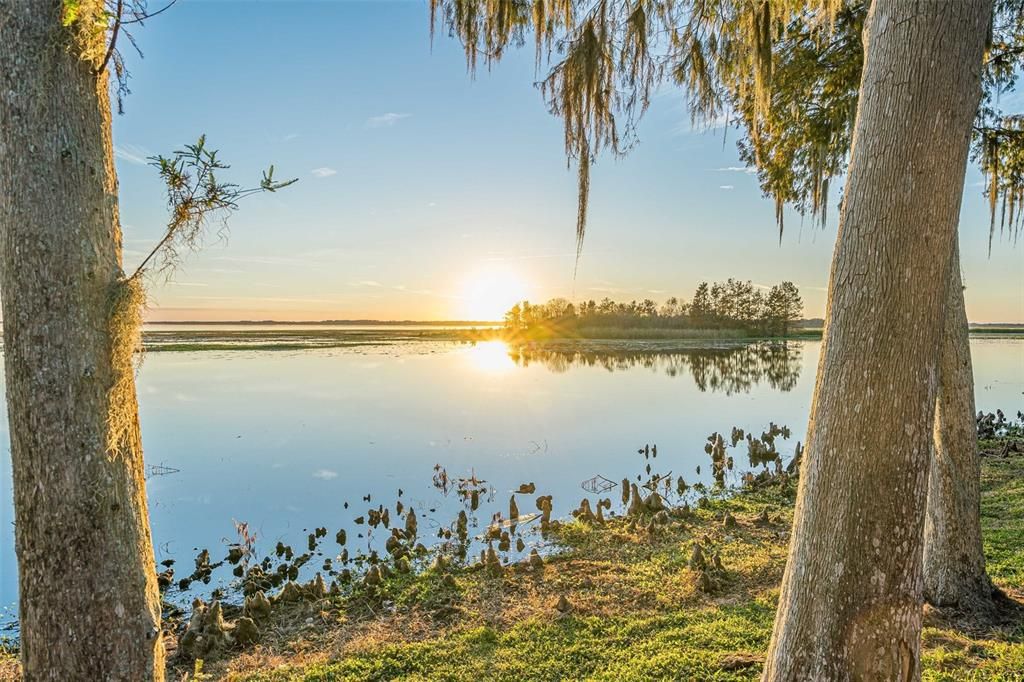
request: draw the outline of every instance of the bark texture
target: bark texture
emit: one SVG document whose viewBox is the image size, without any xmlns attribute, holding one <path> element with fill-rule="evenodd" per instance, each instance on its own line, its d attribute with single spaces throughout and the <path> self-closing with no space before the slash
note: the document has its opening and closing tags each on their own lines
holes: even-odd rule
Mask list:
<svg viewBox="0 0 1024 682">
<path fill-rule="evenodd" d="M 815 389 L 789 555 L 763 678 L 767 680 L 918 680 L 923 590 L 922 551 L 926 498 L 948 281 L 955 242 L 971 126 L 979 102 L 982 56 L 992 9 L 991 0 L 948 0 L 941 2 L 874 0 L 865 26 L 866 54 L 846 190 L 831 273 L 825 333 Z"/>
<path fill-rule="evenodd" d="M 930 468 L 924 552 L 925 598 L 934 606 L 955 606 L 973 610 L 991 605 L 993 587 L 986 573 L 980 522 L 980 460 L 977 444 L 973 375 L 963 288 L 957 248 L 952 265 L 948 290 L 947 319 L 940 358 L 939 382 L 934 429 L 934 453 Z"/>
<path fill-rule="evenodd" d="M 107 74 L 96 75 L 69 42 L 69 31 L 61 27 L 61 0 L 0 0 L 0 290 L 2 294 L 4 355 L 13 473 L 23 670 L 26 680 L 163 680 L 163 651 L 159 628 L 159 600 L 145 494 L 142 453 L 134 391 L 121 392 L 119 409 L 135 417 L 126 437 L 108 448 L 111 390 L 114 380 L 109 323 L 111 297 L 121 275 L 117 183 L 112 152 Z"/>
</svg>

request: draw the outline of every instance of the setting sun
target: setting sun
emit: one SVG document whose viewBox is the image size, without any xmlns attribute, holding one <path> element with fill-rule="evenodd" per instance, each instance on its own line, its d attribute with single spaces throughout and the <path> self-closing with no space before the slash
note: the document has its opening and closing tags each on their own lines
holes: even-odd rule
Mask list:
<svg viewBox="0 0 1024 682">
<path fill-rule="evenodd" d="M 466 279 L 461 296 L 462 301 L 461 312 L 465 319 L 485 321 L 501 321 L 504 315 L 515 303 L 528 298 L 528 288 L 524 281 L 516 272 L 500 267 L 489 267 L 475 272 Z"/>
</svg>

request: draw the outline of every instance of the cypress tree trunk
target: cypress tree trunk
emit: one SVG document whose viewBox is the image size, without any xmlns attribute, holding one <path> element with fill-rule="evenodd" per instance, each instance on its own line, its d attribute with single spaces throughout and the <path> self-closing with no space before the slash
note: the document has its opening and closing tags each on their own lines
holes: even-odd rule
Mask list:
<svg viewBox="0 0 1024 682">
<path fill-rule="evenodd" d="M 159 628 L 160 611 L 146 501 L 134 385 L 112 397 L 115 376 L 109 322 L 112 295 L 121 273 L 117 183 L 112 157 L 108 76 L 94 74 L 92 64 L 81 58 L 61 24 L 62 0 L 0 0 L 0 289 L 2 293 L 4 356 L 12 461 L 19 582 L 22 662 L 25 680 L 163 680 L 163 651 Z M 111 410 L 127 416 L 128 434 L 111 446 Z"/>
<path fill-rule="evenodd" d="M 992 0 L 947 0 L 943 2 L 873 1 L 865 26 L 866 52 L 848 180 L 830 279 L 825 334 L 812 408 L 789 555 L 764 674 L 764 680 L 917 680 L 921 673 L 919 663 L 923 588 L 922 549 L 927 487 L 947 289 L 963 187 L 971 126 L 979 100 L 983 49 L 992 12 Z"/>
<path fill-rule="evenodd" d="M 932 604 L 938 606 L 956 606 L 969 609 L 984 608 L 990 605 L 993 587 L 986 573 L 980 525 L 980 460 L 977 445 L 973 375 L 963 289 L 957 248 L 951 269 L 948 296 L 947 322 L 942 343 L 934 435 L 934 455 L 930 467 L 924 553 L 925 598 Z"/>
</svg>

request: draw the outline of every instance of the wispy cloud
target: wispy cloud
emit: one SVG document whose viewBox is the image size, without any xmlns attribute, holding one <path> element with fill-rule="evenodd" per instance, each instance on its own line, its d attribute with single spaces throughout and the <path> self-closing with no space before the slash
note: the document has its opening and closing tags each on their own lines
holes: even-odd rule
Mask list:
<svg viewBox="0 0 1024 682">
<path fill-rule="evenodd" d="M 313 169 L 309 172 L 316 177 L 320 178 L 324 178 L 332 176 L 337 174 L 337 170 L 329 167 L 320 167 Z"/>
<path fill-rule="evenodd" d="M 324 469 L 319 469 L 313 473 L 313 477 L 323 480 L 331 480 L 338 477 L 338 473 L 335 471 Z"/>
<path fill-rule="evenodd" d="M 713 169 L 714 171 L 719 172 L 741 172 L 747 174 L 756 174 L 756 168 L 748 166 L 728 166 L 730 167 L 725 167 Z"/>
<path fill-rule="evenodd" d="M 341 302 L 337 300 L 318 298 L 280 297 L 238 296 L 213 296 L 193 295 L 182 298 L 189 300 L 215 301 L 243 303 L 247 302 L 270 303 L 278 303 L 291 304 L 295 303 L 312 304 L 328 304 L 335 305 Z"/>
<path fill-rule="evenodd" d="M 493 253 L 482 260 L 490 262 L 494 261 L 512 261 L 559 258 L 573 258 L 576 256 L 575 252 L 558 252 L 538 253 L 516 254 L 507 254 L 499 252 L 490 252 Z M 589 251 L 588 253 L 592 254 L 596 251 Z M 464 237 L 471 235 L 462 235 Z M 603 253 L 602 250 L 597 253 Z"/>
<path fill-rule="evenodd" d="M 351 286 L 365 287 L 383 287 L 384 285 L 378 281 L 370 280 L 363 280 L 359 281 L 353 282 L 352 281 Z"/>
<path fill-rule="evenodd" d="M 309 259 L 281 257 L 251 256 L 213 256 L 212 260 L 227 262 L 245 263 L 271 265 L 300 265 L 304 266 L 309 264 Z"/>
<path fill-rule="evenodd" d="M 289 133 L 282 138 L 282 141 L 288 142 L 296 139 L 300 137 L 299 133 Z"/>
<path fill-rule="evenodd" d="M 377 116 L 371 117 L 366 121 L 366 126 L 370 128 L 392 127 L 402 120 L 412 116 L 408 113 L 401 113 L 389 112 Z"/>
<path fill-rule="evenodd" d="M 140 165 L 144 165 L 148 164 L 147 157 L 152 156 L 151 152 L 143 147 L 137 145 L 127 144 L 125 145 L 114 145 L 114 151 L 115 157 L 133 164 Z"/>
<path fill-rule="evenodd" d="M 722 113 L 718 116 L 707 120 L 698 121 L 694 121 L 688 118 L 681 120 L 671 128 L 670 134 L 674 136 L 684 136 L 696 134 L 703 134 L 713 132 L 729 125 L 733 121 L 728 113 Z"/>
<path fill-rule="evenodd" d="M 734 185 L 721 185 L 720 184 L 719 189 L 726 190 L 730 190 L 734 189 Z"/>
</svg>

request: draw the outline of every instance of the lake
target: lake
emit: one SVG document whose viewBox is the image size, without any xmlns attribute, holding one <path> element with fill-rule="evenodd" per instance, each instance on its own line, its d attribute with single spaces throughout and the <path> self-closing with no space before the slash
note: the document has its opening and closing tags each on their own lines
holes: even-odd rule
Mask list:
<svg viewBox="0 0 1024 682">
<path fill-rule="evenodd" d="M 657 443 L 659 471 L 710 484 L 709 459 L 702 448 L 709 433 L 737 426 L 758 434 L 772 422 L 791 427 L 793 435 L 778 445 L 787 461 L 804 434 L 820 347 L 818 340 L 707 348 L 668 353 L 511 353 L 501 342 L 463 343 L 417 339 L 398 343 L 292 350 L 208 350 L 146 353 L 137 381 L 148 475 L 148 489 L 157 560 L 175 558 L 186 575 L 198 548 L 209 548 L 215 559 L 224 555 L 226 545 L 237 540 L 234 521 L 249 523 L 261 553 L 268 553 L 279 539 L 301 546 L 313 527 L 347 528 L 352 549 L 367 541 L 352 520 L 378 504 L 393 505 L 401 489 L 403 505 L 417 509 L 421 536 L 431 537 L 462 508 L 462 501 L 431 484 L 439 464 L 451 479 L 474 476 L 486 482 L 487 493 L 478 513 L 485 526 L 493 511 L 507 509 L 509 496 L 521 483 L 536 482 L 538 494 L 553 494 L 555 516 L 565 516 L 587 493 L 580 484 L 599 475 L 615 482 L 641 473 L 646 460 L 637 449 Z M 1024 339 L 972 338 L 978 410 L 1016 412 L 1024 401 Z M 17 587 L 7 421 L 0 420 L 4 450 L 0 472 L 0 609 L 0 622 L 13 620 Z M 531 497 L 519 497 L 522 512 L 534 511 Z M 205 590 L 231 577 L 227 571 Z"/>
</svg>

